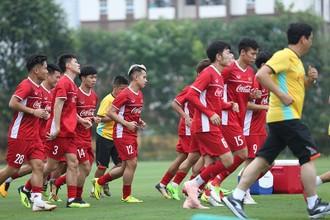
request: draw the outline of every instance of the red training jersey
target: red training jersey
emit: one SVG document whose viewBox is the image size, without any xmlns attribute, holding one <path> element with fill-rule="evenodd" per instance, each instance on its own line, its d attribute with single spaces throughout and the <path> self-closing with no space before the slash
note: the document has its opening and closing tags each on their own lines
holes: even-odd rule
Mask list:
<svg viewBox="0 0 330 220">
<path fill-rule="evenodd" d="M 247 104 L 250 94 L 254 88 L 254 82 L 255 74 L 253 69 L 249 65 L 246 69 L 242 69 L 238 64 L 236 60 L 235 62 L 232 62 L 230 66 L 223 69 L 222 74 L 224 81 L 225 86 L 224 87 L 224 101 L 228 102 L 230 101 L 238 103 L 239 107 L 239 112 L 237 113 L 233 111 L 222 111 L 222 125 L 239 125 L 243 130 L 244 124 L 244 120 L 246 112 Z"/>
<path fill-rule="evenodd" d="M 267 134 L 266 127 L 266 115 L 267 111 L 265 110 L 259 110 L 255 111 L 251 110 L 247 110 L 244 123 L 244 134 L 245 136 L 256 135 L 265 135 Z M 263 105 L 268 105 L 268 90 L 263 87 L 256 79 L 255 81 L 255 85 L 258 85 L 258 89 L 262 92 L 261 98 L 254 100 L 255 105 L 256 104 Z"/>
<path fill-rule="evenodd" d="M 77 96 L 77 114 L 82 118 L 93 118 L 96 107 L 98 101 L 98 97 L 96 93 L 92 90 L 91 89 L 89 94 L 85 93 L 79 86 Z M 88 142 L 86 143 L 91 143 L 92 139 L 92 127 L 86 129 L 82 124 L 78 122 L 76 129 L 76 143 L 83 143 Z"/>
<path fill-rule="evenodd" d="M 186 113 L 192 120 L 194 115 L 195 109 L 191 103 L 187 101 L 187 96 L 186 98 L 187 93 L 189 90 L 191 85 L 188 86 L 187 86 L 178 94 L 174 100 L 176 102 L 180 105 L 185 113 Z M 185 118 L 184 120 L 181 116 L 178 128 L 178 135 L 182 135 L 191 136 L 191 132 L 190 127 L 186 126 L 185 122 Z"/>
<path fill-rule="evenodd" d="M 138 123 L 139 123 L 141 113 L 143 106 L 143 95 L 141 91 L 140 90 L 136 93 L 137 92 L 132 91 L 130 87 L 127 87 L 122 91 L 118 94 L 111 105 L 112 106 L 118 110 L 117 112 L 118 116 L 129 122 L 134 121 Z M 129 130 L 128 128 L 119 123 L 115 123 L 114 128 L 114 138 L 124 138 L 128 136 L 138 137 L 137 136 L 137 129 L 134 131 Z"/>
<path fill-rule="evenodd" d="M 8 132 L 8 138 L 30 140 L 39 139 L 39 118 L 32 115 L 33 114 L 26 113 L 19 111 L 14 111 L 14 118 Z M 28 77 L 21 82 L 17 87 L 14 93 L 14 96 L 21 100 L 21 104 L 25 106 L 30 108 L 37 109 L 41 108 L 42 96 L 39 85 L 35 83 Z"/>
<path fill-rule="evenodd" d="M 58 82 L 54 90 L 54 94 L 52 106 L 53 106 L 53 115 L 54 111 L 55 100 L 58 98 L 65 99 L 62 111 L 60 123 L 60 132 L 57 137 L 75 137 L 75 130 L 77 123 L 77 111 L 76 107 L 77 91 L 78 89 L 74 82 L 68 75 L 64 74 Z M 47 123 L 47 130 L 53 131 L 55 128 L 55 123 L 54 118 Z"/>
</svg>

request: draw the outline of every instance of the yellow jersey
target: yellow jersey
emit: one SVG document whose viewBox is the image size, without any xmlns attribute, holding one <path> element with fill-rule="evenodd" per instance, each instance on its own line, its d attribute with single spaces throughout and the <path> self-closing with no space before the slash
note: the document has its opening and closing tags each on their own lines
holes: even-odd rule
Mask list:
<svg viewBox="0 0 330 220">
<path fill-rule="evenodd" d="M 271 74 L 272 79 L 275 83 L 284 93 L 289 94 L 293 98 L 294 102 L 291 106 L 285 106 L 277 96 L 270 91 L 269 108 L 267 115 L 267 122 L 275 122 L 294 119 L 301 119 L 304 99 L 305 95 L 305 70 L 301 61 L 297 54 L 289 48 L 284 49 L 279 51 L 274 54 L 271 59 L 267 61 L 266 65 L 273 69 L 276 74 Z"/>
<path fill-rule="evenodd" d="M 103 122 L 99 123 L 96 129 L 97 134 L 98 134 L 103 137 L 110 140 L 113 140 L 113 129 L 115 122 L 113 121 L 109 121 L 111 122 Z M 97 113 L 98 116 L 104 117 L 108 111 L 111 105 L 115 98 L 111 93 L 104 97 L 100 104 L 100 106 Z"/>
</svg>

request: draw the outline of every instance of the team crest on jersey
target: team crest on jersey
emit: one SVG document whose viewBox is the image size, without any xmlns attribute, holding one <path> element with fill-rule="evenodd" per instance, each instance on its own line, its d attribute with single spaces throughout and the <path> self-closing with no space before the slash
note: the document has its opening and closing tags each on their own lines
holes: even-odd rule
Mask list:
<svg viewBox="0 0 330 220">
<path fill-rule="evenodd" d="M 217 79 L 214 81 L 217 83 L 219 83 L 219 80 Z"/>
<path fill-rule="evenodd" d="M 36 94 L 34 95 L 38 95 L 38 91 L 33 92 Z"/>
</svg>

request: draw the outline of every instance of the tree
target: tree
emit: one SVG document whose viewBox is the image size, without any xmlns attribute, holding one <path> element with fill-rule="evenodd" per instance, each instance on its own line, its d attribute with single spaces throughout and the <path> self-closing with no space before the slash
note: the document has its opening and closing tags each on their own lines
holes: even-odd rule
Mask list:
<svg viewBox="0 0 330 220">
<path fill-rule="evenodd" d="M 32 1 L 26 0 L 2 0 L 0 6 L 0 84 L 0 107 L 1 111 L 0 140 L 1 147 L 6 147 L 6 132 L 12 120 L 12 112 L 8 107 L 8 103 L 12 94 L 19 82 L 27 76 L 27 72 L 25 69 L 25 59 L 29 54 L 36 53 L 42 53 L 49 56 L 49 62 L 53 62 L 60 53 L 71 51 L 74 45 L 71 31 L 68 29 L 64 19 L 62 10 L 51 0 L 36 0 Z"/>
</svg>

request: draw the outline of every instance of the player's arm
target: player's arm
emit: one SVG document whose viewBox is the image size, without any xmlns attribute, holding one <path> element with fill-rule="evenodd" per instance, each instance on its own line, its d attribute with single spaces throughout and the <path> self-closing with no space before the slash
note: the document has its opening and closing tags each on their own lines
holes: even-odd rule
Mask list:
<svg viewBox="0 0 330 220">
<path fill-rule="evenodd" d="M 21 99 L 18 97 L 14 95 L 13 95 L 10 100 L 9 103 L 9 107 L 13 109 L 14 110 L 22 112 L 33 115 L 34 116 L 39 118 L 43 118 L 47 119 L 49 118 L 49 114 L 46 110 L 42 109 L 36 109 L 30 108 L 26 106 L 21 104 Z"/>
<path fill-rule="evenodd" d="M 268 105 L 255 104 L 254 102 L 248 101 L 247 108 L 248 110 L 257 111 L 265 110 L 267 111 L 268 109 Z"/>
<path fill-rule="evenodd" d="M 78 123 L 80 123 L 87 129 L 91 127 L 92 125 L 92 120 L 94 120 L 93 117 L 83 118 L 81 117 L 77 114 Z"/>
<path fill-rule="evenodd" d="M 293 104 L 294 101 L 291 96 L 287 94 L 280 90 L 280 88 L 275 84 L 271 78 L 270 74 L 273 74 L 274 72 L 269 66 L 265 65 L 259 69 L 256 75 L 257 78 L 260 83 L 267 89 L 273 93 L 280 98 L 283 104 L 288 106 L 289 105 Z"/>
<path fill-rule="evenodd" d="M 54 116 L 55 129 L 52 133 L 48 133 L 47 135 L 47 139 L 50 140 L 51 140 L 55 139 L 60 132 L 60 124 L 61 116 L 65 100 L 67 99 L 63 98 L 57 98 L 55 99 L 54 108 Z"/>
<path fill-rule="evenodd" d="M 185 126 L 186 124 L 189 128 L 191 124 L 191 120 L 192 120 L 189 115 L 188 115 L 184 112 L 180 103 L 175 100 L 174 99 L 171 105 L 174 110 L 179 114 L 179 116 L 185 120 Z"/>
<path fill-rule="evenodd" d="M 117 109 L 112 105 L 111 105 L 107 113 L 107 116 L 112 119 L 116 122 L 121 124 L 129 129 L 129 130 L 134 131 L 135 131 L 138 126 L 138 123 L 135 121 L 133 121 L 129 122 L 118 116 L 117 111 Z"/>
</svg>

